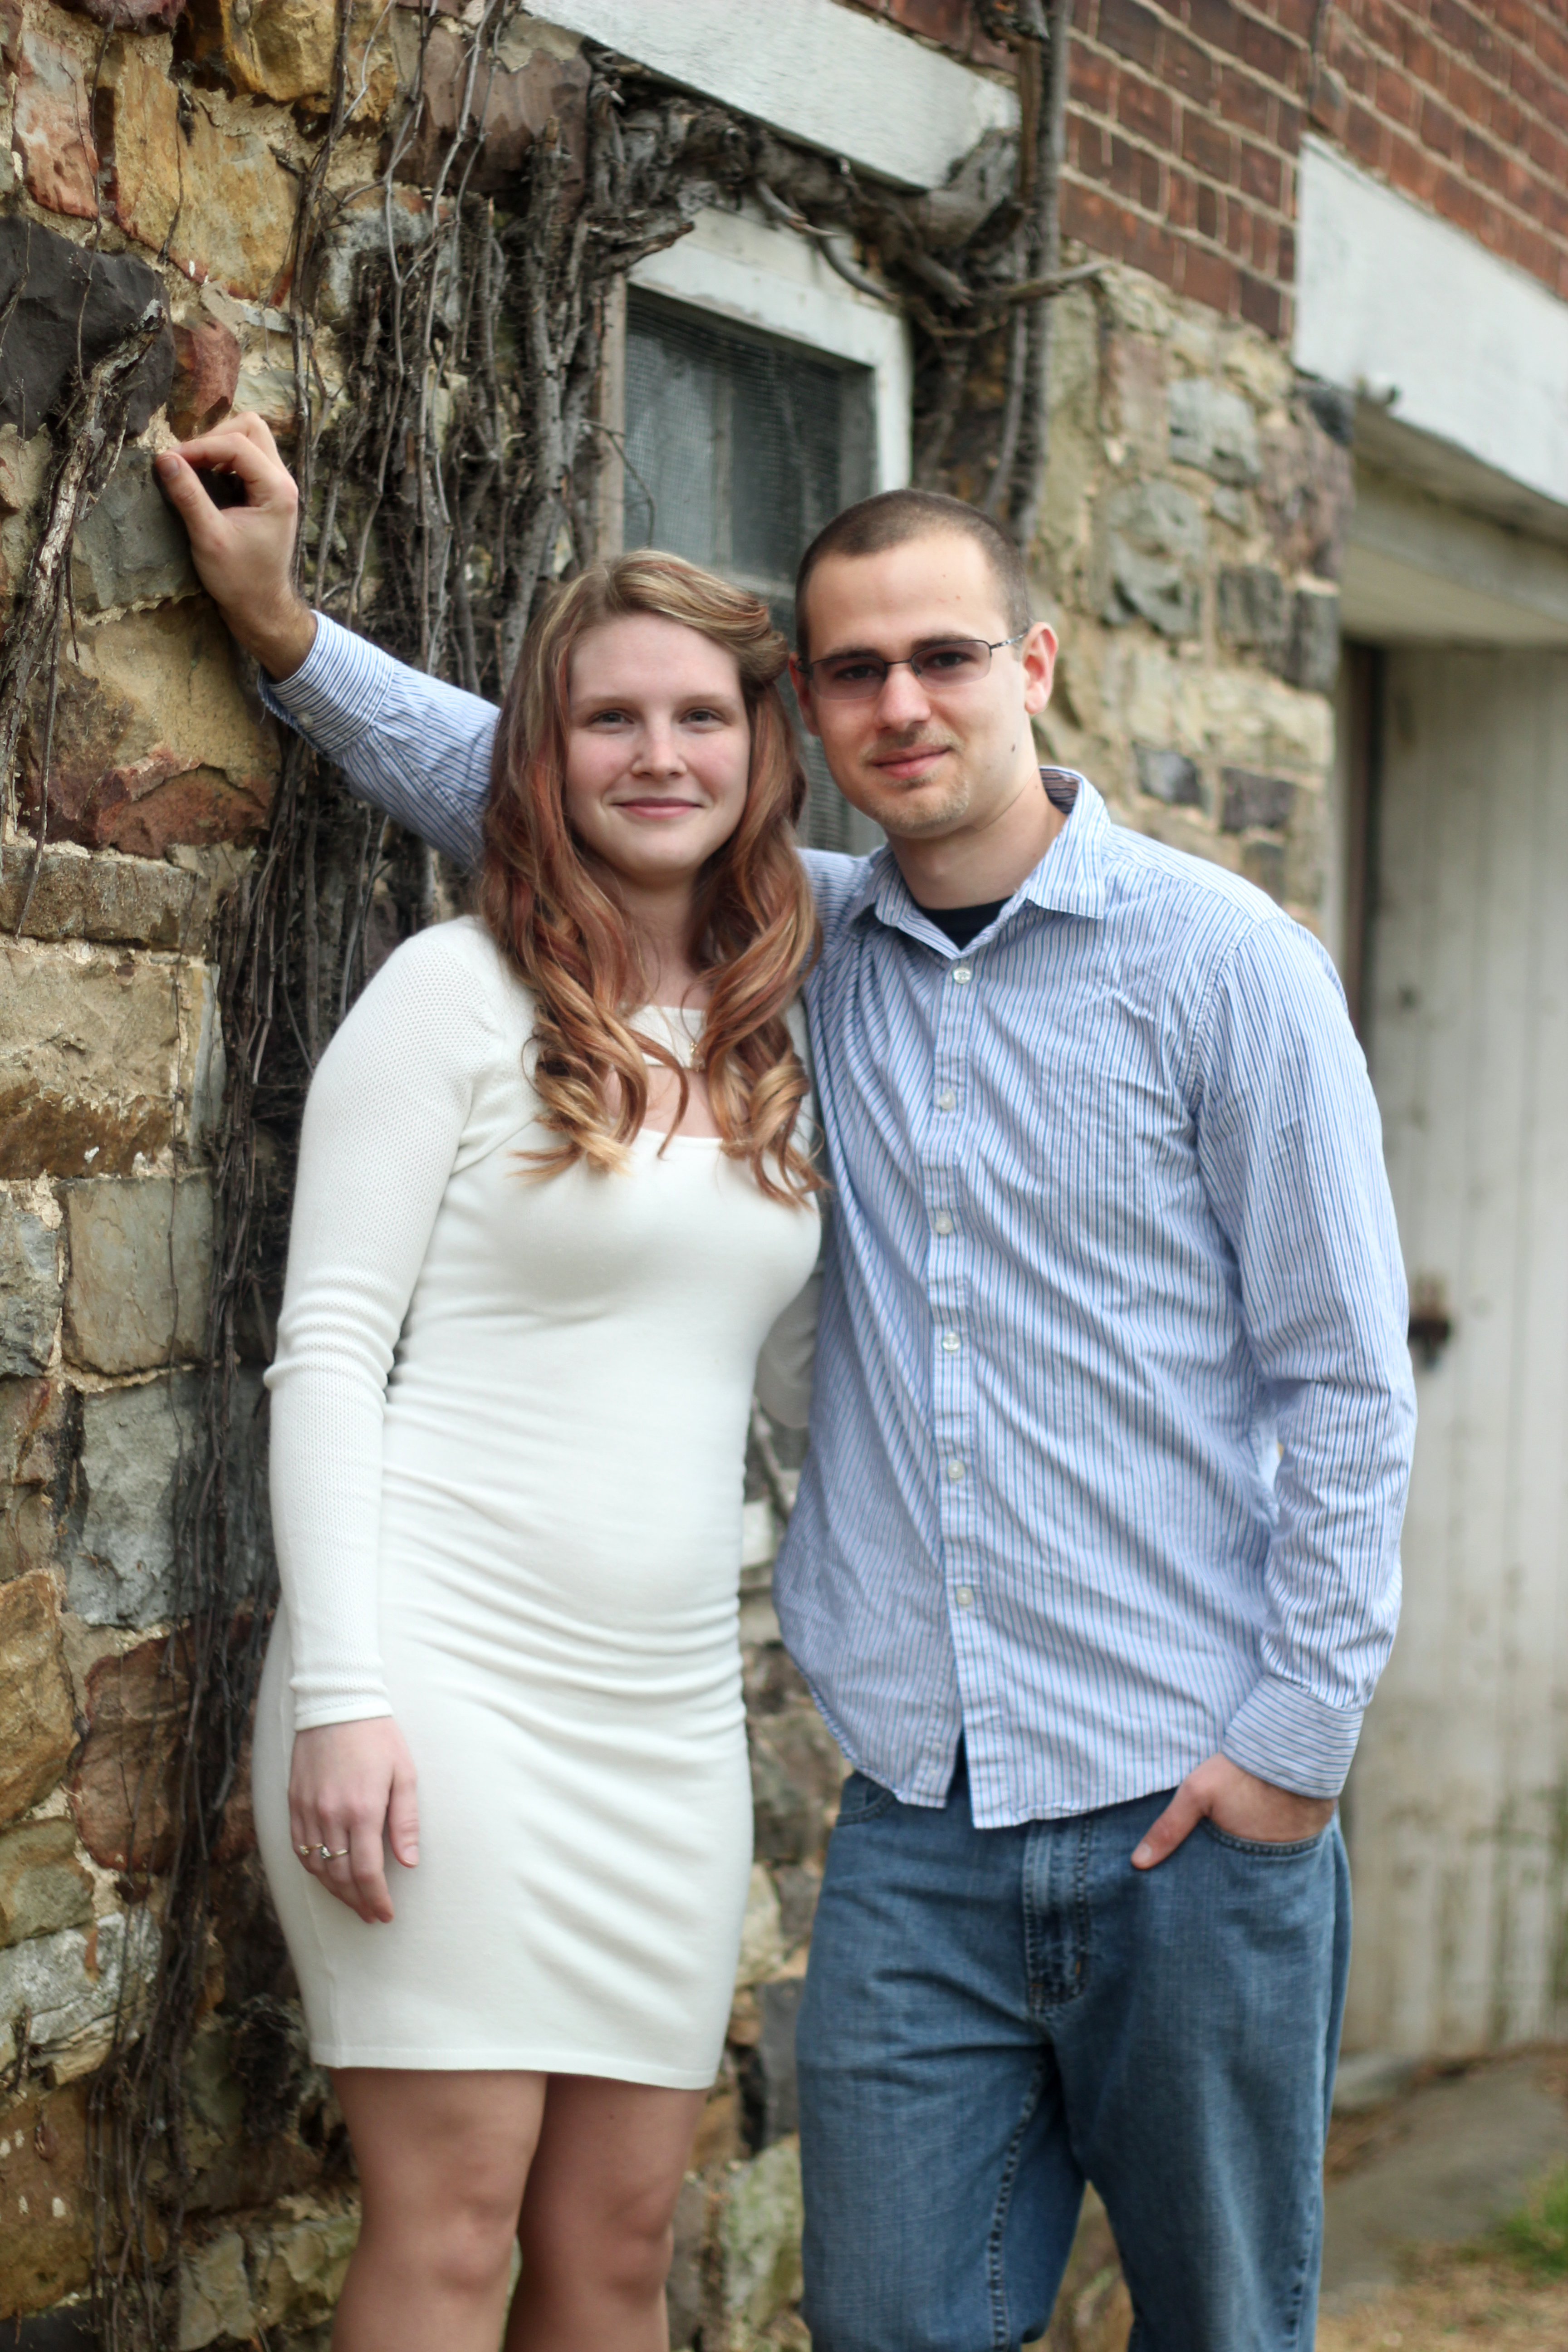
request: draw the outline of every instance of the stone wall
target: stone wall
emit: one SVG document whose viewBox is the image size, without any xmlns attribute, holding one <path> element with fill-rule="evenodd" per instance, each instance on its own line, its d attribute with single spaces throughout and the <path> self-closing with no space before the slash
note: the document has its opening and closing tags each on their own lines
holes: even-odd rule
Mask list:
<svg viewBox="0 0 1568 2352">
<path fill-rule="evenodd" d="M 297 392 L 288 299 L 296 199 L 318 141 L 331 74 L 330 11 L 295 0 L 0 1 L 0 595 L 8 606 L 28 578 L 77 344 L 89 362 L 161 287 L 170 330 L 148 360 L 124 457 L 76 544 L 54 706 L 29 709 L 0 880 L 0 2313 L 26 2342 L 64 2344 L 92 2263 L 89 2111 L 113 2040 L 135 2035 L 159 1968 L 185 1662 L 174 1628 L 174 1509 L 199 1434 L 215 1213 L 213 1153 L 226 1084 L 216 940 L 226 897 L 249 867 L 278 784 L 279 746 L 154 488 L 151 455 L 243 404 L 290 436 Z M 1051 460 L 1035 572 L 1065 637 L 1046 749 L 1092 774 L 1122 819 L 1242 869 L 1310 920 L 1319 903 L 1339 534 L 1349 481 L 1340 412 L 1303 392 L 1268 336 L 1119 267 L 1057 309 Z M 682 2200 L 671 2298 L 676 2346 L 800 2342 L 793 2030 L 840 1761 L 780 1646 L 766 1589 L 777 1517 L 754 1463 L 743 1614 L 758 1852 L 726 2056 Z M 240 1795 L 216 1846 L 216 1927 L 183 2082 L 191 2195 L 176 2326 L 178 2345 L 320 2343 L 355 2228 L 353 2175 L 328 2084 L 310 2064 Z M 331 166 L 339 191 L 369 184 L 412 73 L 408 16 L 366 8 L 355 35 L 356 110 Z M 543 123 L 583 93 L 571 42 L 517 47 L 497 86 L 483 173 L 501 188 Z M 240 1369 L 229 1472 L 234 1542 L 252 1559 L 266 1548 L 259 1339 Z M 330 269 L 313 289 L 315 361 L 329 401 L 341 379 L 344 275 Z M 995 65 L 966 10 L 902 0 L 892 17 Z M 428 122 L 438 134 L 455 68 L 445 33 L 431 47 Z M 414 217 L 436 147 L 415 144 L 397 199 Z"/>
</svg>

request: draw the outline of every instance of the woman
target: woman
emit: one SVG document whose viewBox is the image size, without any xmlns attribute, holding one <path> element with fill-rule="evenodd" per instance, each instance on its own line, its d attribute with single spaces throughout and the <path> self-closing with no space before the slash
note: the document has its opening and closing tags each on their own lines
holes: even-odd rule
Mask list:
<svg viewBox="0 0 1568 2352">
<path fill-rule="evenodd" d="M 524 647 L 499 732 L 477 919 L 436 927 L 401 947 L 366 990 L 323 1058 L 308 1100 L 273 1394 L 272 1499 L 284 1593 L 260 1692 L 254 1779 L 262 1853 L 302 1989 L 315 2056 L 332 2069 L 360 2166 L 364 2221 L 333 2335 L 339 2352 L 494 2352 L 515 2236 L 523 2249 L 506 2352 L 648 2352 L 662 2345 L 670 2221 L 692 2134 L 722 2047 L 749 1872 L 751 1817 L 736 1625 L 742 1468 L 753 1375 L 772 1410 L 804 1422 L 811 1273 L 819 1237 L 803 1067 L 785 1018 L 816 936 L 809 894 L 791 845 L 805 784 L 777 685 L 785 653 L 761 602 L 675 558 L 645 551 L 599 568 L 558 592 Z"/>
</svg>

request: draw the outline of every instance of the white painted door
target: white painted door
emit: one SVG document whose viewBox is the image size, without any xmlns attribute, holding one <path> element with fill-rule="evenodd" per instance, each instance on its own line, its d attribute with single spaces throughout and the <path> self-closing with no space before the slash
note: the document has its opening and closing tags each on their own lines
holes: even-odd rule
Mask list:
<svg viewBox="0 0 1568 2352">
<path fill-rule="evenodd" d="M 1405 1600 L 1398 1643 L 1364 1730 L 1347 1808 L 1356 1887 L 1356 1945 L 1345 2048 L 1463 2051 L 1568 2029 L 1568 656 L 1405 646 L 1388 653 L 1366 1029 L 1406 1268 L 1435 1333 L 1448 1317 L 1453 1335 L 1428 1367 L 1416 1356 L 1421 1424 L 1404 1548 Z"/>
</svg>

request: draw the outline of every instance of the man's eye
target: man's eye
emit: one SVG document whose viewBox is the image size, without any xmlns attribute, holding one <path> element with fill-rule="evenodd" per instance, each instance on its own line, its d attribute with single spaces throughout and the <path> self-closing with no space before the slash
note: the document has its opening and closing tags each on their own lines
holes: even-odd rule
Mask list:
<svg viewBox="0 0 1568 2352">
<path fill-rule="evenodd" d="M 975 648 L 966 643 L 931 647 L 920 657 L 921 669 L 942 675 L 963 670 L 972 666 L 975 658 Z"/>
<path fill-rule="evenodd" d="M 858 684 L 879 677 L 882 674 L 882 664 L 868 660 L 849 660 L 827 665 L 826 675 L 831 681 L 841 684 Z"/>
</svg>

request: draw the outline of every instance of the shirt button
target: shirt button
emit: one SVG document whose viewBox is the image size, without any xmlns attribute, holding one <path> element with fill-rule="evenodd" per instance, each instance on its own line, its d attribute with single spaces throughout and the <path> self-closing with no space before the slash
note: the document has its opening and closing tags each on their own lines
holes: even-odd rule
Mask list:
<svg viewBox="0 0 1568 2352">
<path fill-rule="evenodd" d="M 973 1605 L 974 1595 L 973 1589 L 967 1585 L 961 1585 L 955 1588 L 954 1598 L 960 1609 L 968 1609 Z"/>
<path fill-rule="evenodd" d="M 937 1097 L 937 1107 L 943 1112 L 951 1111 L 955 1108 L 957 1097 L 952 1087 L 943 1088 Z"/>
<path fill-rule="evenodd" d="M 951 1354 L 959 1351 L 961 1345 L 960 1336 L 956 1331 L 949 1330 L 942 1335 L 942 1345 L 944 1351 Z"/>
<path fill-rule="evenodd" d="M 951 977 L 954 984 L 964 985 L 972 980 L 972 968 L 965 964 L 959 964 L 952 967 Z"/>
<path fill-rule="evenodd" d="M 947 1464 L 947 1476 L 952 1483 L 961 1482 L 964 1475 L 964 1465 L 961 1459 L 954 1458 Z"/>
<path fill-rule="evenodd" d="M 932 1231 L 939 1235 L 948 1235 L 953 1231 L 953 1222 L 950 1213 L 944 1211 L 937 1211 L 931 1217 Z"/>
</svg>

